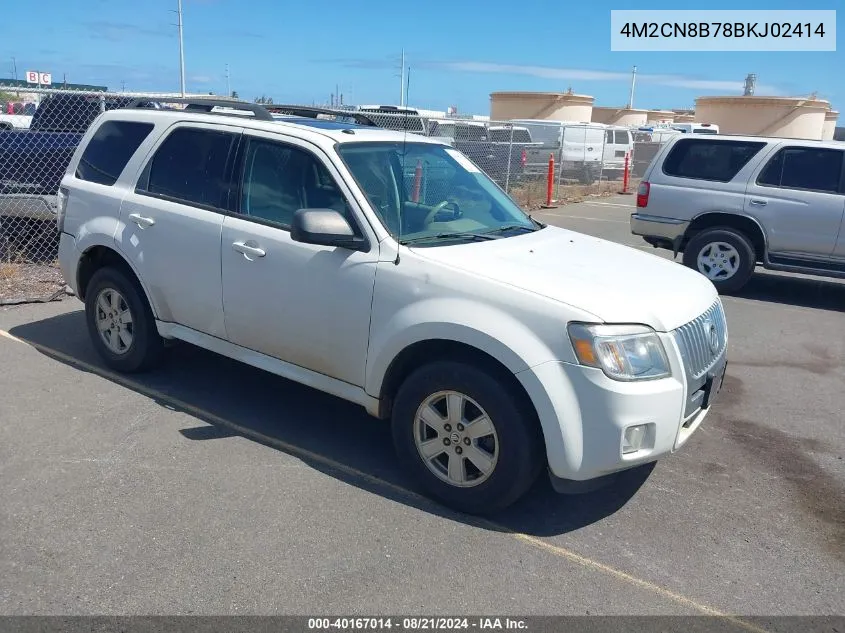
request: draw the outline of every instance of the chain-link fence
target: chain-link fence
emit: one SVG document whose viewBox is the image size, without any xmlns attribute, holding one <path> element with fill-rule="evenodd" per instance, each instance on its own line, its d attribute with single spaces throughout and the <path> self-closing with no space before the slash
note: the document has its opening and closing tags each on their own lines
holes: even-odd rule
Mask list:
<svg viewBox="0 0 845 633">
<path fill-rule="evenodd" d="M 177 107 L 167 101 L 176 94 L 121 94 L 90 90 L 62 90 L 5 86 L 0 81 L 0 108 L 12 113 L 0 121 L 9 121 L 7 129 L 0 128 L 0 304 L 32 300 L 48 300 L 60 296 L 64 288 L 56 262 L 58 239 L 55 220 L 59 185 L 73 154 L 86 130 L 100 113 L 143 99 L 148 107 Z M 621 178 L 626 154 L 633 164 L 640 164 L 631 133 L 624 129 L 612 129 L 600 125 L 529 121 L 493 121 L 441 116 L 427 116 L 414 111 L 383 107 L 368 109 L 267 105 L 270 110 L 282 116 L 350 117 L 350 121 L 441 139 L 463 153 L 519 203 L 530 210 L 544 203 L 549 182 L 550 156 L 553 160 L 551 176 L 555 200 L 569 200 L 569 191 L 579 195 L 619 189 L 608 181 Z M 414 188 L 414 181 L 433 182 L 430 178 L 419 179 L 415 165 L 408 165 L 407 186 Z M 429 192 L 410 192 L 425 201 Z"/>
</svg>

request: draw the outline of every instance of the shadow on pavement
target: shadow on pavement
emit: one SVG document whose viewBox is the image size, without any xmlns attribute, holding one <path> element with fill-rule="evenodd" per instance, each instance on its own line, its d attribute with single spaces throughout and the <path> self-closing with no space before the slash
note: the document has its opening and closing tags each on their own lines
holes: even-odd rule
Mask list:
<svg viewBox="0 0 845 633">
<path fill-rule="evenodd" d="M 653 464 L 624 473 L 613 486 L 584 495 L 564 496 L 554 493 L 547 478 L 542 475 L 532 490 L 514 506 L 485 520 L 456 513 L 414 493 L 418 489 L 406 477 L 395 458 L 388 422 L 370 417 L 361 407 L 185 343 L 171 348 L 167 362 L 154 372 L 125 376 L 94 372 L 113 382 L 155 399 L 162 407 L 176 411 L 182 410 L 208 424 L 180 430 L 183 437 L 195 441 L 221 441 L 240 435 L 295 456 L 317 470 L 368 491 L 439 516 L 495 531 L 515 531 L 540 536 L 560 535 L 595 523 L 617 512 L 634 496 L 653 470 Z M 82 310 L 15 327 L 9 333 L 36 346 L 43 354 L 82 371 L 91 371 L 75 363 L 83 363 L 107 371 L 90 345 Z M 242 434 L 222 422 L 228 421 L 245 430 Z M 195 407 L 211 415 L 204 416 L 185 407 Z"/>
<path fill-rule="evenodd" d="M 748 299 L 804 307 L 845 312 L 845 281 L 822 278 L 808 278 L 770 272 L 762 272 L 758 269 L 744 288 L 737 292 L 735 296 Z"/>
</svg>

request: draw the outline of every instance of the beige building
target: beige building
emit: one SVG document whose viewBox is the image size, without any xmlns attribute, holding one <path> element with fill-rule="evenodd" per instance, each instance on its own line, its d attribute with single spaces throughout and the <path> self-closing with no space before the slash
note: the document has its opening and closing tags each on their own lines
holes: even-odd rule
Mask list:
<svg viewBox="0 0 845 633">
<path fill-rule="evenodd" d="M 540 119 L 560 121 L 591 122 L 594 99 L 592 96 L 575 94 L 570 91 L 565 93 L 549 92 L 495 92 L 490 94 L 491 104 L 491 120 L 530 119 Z"/>
<path fill-rule="evenodd" d="M 822 140 L 833 140 L 834 138 L 839 112 L 834 110 L 830 110 L 825 113 L 825 118 L 822 131 Z"/>
<path fill-rule="evenodd" d="M 647 120 L 648 110 L 637 109 L 606 107 L 598 107 L 594 106 L 592 109 L 592 122 L 601 123 L 610 125 L 629 126 L 638 126 L 645 125 Z"/>
<path fill-rule="evenodd" d="M 720 132 L 727 134 L 741 134 L 810 139 L 822 139 L 826 114 L 830 109 L 829 102 L 811 97 L 800 98 L 743 96 L 719 96 L 715 97 L 701 97 L 696 100 L 695 121 L 702 123 L 711 123 L 719 126 Z"/>
<path fill-rule="evenodd" d="M 670 110 L 650 110 L 647 112 L 646 121 L 648 124 L 671 123 L 675 122 L 676 113 Z"/>
</svg>

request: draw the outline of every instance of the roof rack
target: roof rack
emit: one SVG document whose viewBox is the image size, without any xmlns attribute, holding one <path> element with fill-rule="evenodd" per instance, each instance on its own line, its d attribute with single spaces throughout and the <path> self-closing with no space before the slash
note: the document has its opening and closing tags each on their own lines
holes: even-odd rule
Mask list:
<svg viewBox="0 0 845 633">
<path fill-rule="evenodd" d="M 143 104 L 156 103 L 175 103 L 186 104 L 185 112 L 202 112 L 212 114 L 225 115 L 225 112 L 214 112 L 213 108 L 218 107 L 251 112 L 256 120 L 271 121 L 275 120 L 263 105 L 240 101 L 216 98 L 151 97 L 134 99 L 126 108 L 143 108 Z"/>
<path fill-rule="evenodd" d="M 372 118 L 358 111 L 324 108 L 313 106 L 287 105 L 281 104 L 269 104 L 266 109 L 271 112 L 296 116 L 311 118 L 317 118 L 321 115 L 340 116 L 348 117 L 354 120 L 356 124 L 373 127 L 380 127 Z"/>
</svg>

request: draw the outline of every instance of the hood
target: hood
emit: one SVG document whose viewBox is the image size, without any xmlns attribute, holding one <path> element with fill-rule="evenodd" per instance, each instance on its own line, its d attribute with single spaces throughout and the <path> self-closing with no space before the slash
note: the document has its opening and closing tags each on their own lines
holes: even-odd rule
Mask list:
<svg viewBox="0 0 845 633">
<path fill-rule="evenodd" d="M 634 248 L 553 226 L 532 233 L 482 242 L 413 248 L 414 252 L 421 257 L 483 277 L 527 290 L 591 313 L 606 323 L 643 323 L 663 332 L 673 330 L 700 315 L 716 301 L 718 294 L 712 283 L 701 274 L 680 264 Z"/>
</svg>

